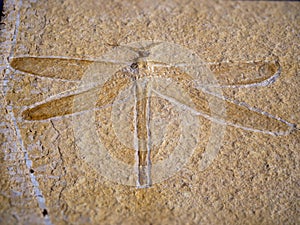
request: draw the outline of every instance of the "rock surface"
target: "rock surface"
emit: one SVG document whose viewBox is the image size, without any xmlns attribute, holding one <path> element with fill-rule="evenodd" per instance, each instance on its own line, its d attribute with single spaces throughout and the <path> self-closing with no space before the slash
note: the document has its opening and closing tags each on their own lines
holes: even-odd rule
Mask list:
<svg viewBox="0 0 300 225">
<path fill-rule="evenodd" d="M 300 90 L 299 66 L 300 44 L 300 4 L 296 2 L 246 1 L 110 1 L 36 0 L 8 1 L 4 5 L 4 16 L 1 26 L 1 52 L 0 69 L 1 73 L 0 124 L 1 164 L 0 224 L 246 224 L 299 224 L 299 208 Z"/>
</svg>

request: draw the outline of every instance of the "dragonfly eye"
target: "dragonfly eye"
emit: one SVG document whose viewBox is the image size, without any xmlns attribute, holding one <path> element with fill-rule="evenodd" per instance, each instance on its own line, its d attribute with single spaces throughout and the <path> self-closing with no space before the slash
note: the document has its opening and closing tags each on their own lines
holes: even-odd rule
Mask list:
<svg viewBox="0 0 300 225">
<path fill-rule="evenodd" d="M 130 67 L 130 68 L 134 70 L 138 69 L 138 63 L 134 62 L 136 63 L 132 63 Z"/>
</svg>

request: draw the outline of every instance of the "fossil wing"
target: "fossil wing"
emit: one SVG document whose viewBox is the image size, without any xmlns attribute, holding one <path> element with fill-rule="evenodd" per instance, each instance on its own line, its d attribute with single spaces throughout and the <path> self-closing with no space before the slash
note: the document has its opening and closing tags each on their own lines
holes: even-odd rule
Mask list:
<svg viewBox="0 0 300 225">
<path fill-rule="evenodd" d="M 80 80 L 87 69 L 94 61 L 85 60 L 71 59 L 44 57 L 46 58 L 34 57 L 18 57 L 20 58 L 15 58 L 11 61 L 10 65 L 13 69 L 38 76 L 52 78 L 68 80 L 73 81 Z"/>
</svg>

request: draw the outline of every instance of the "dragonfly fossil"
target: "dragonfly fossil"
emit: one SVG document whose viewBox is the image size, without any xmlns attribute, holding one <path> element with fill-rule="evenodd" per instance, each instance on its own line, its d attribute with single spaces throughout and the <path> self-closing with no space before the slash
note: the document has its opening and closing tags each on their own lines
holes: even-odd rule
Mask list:
<svg viewBox="0 0 300 225">
<path fill-rule="evenodd" d="M 138 81 L 151 76 L 151 70 L 163 68 L 169 69 L 175 67 L 180 68 L 200 66 L 187 63 L 188 59 L 181 57 L 177 60 L 169 61 L 156 56 L 153 59 L 151 49 L 158 45 L 154 43 L 142 48 L 126 46 L 121 46 L 111 54 L 117 55 L 119 51 L 123 51 L 124 58 L 120 57 L 116 60 L 112 60 L 113 56 L 109 53 L 99 60 L 86 60 L 61 57 L 34 57 L 26 56 L 12 58 L 10 65 L 11 69 L 28 75 L 74 83 L 79 85 L 77 89 L 64 92 L 25 107 L 22 113 L 23 120 L 29 122 L 44 121 L 58 119 L 90 111 L 94 111 L 113 106 L 120 90 L 124 87 L 129 86 L 134 96 L 134 125 L 133 138 L 136 151 L 137 170 L 138 176 L 137 187 L 146 187 L 151 185 L 151 146 L 148 141 L 143 141 L 139 134 L 145 132 L 145 137 L 150 139 L 151 133 L 149 125 L 151 95 L 153 94 L 179 107 L 183 107 L 188 110 L 194 115 L 203 117 L 215 123 L 236 127 L 241 129 L 273 135 L 286 135 L 295 129 L 295 125 L 264 111 L 223 95 L 216 89 L 231 88 L 246 88 L 266 86 L 274 82 L 280 75 L 281 69 L 278 60 L 264 60 L 252 62 L 243 62 L 203 63 L 202 67 L 207 67 L 217 79 L 217 83 L 210 83 L 203 80 L 196 80 L 192 78 L 184 78 L 186 83 L 185 88 L 190 89 L 189 93 L 195 96 L 208 95 L 221 100 L 226 103 L 226 117 L 216 114 L 212 114 L 206 106 L 200 104 L 204 101 L 200 98 L 196 108 L 181 101 L 175 96 L 170 96 L 161 88 L 152 86 L 151 79 L 142 85 Z M 83 82 L 84 75 L 93 64 L 99 64 L 101 68 L 108 68 L 102 72 L 97 75 L 107 74 L 107 79 L 90 79 Z M 97 96 L 97 104 L 93 105 L 83 103 L 92 96 Z M 124 96 L 117 104 L 125 104 L 131 96 Z M 144 75 L 141 71 L 150 68 L 150 73 Z M 181 82 L 182 77 L 167 77 Z M 74 103 L 79 100 L 80 104 L 74 107 Z M 141 103 L 137 104 L 141 99 L 147 99 Z"/>
</svg>

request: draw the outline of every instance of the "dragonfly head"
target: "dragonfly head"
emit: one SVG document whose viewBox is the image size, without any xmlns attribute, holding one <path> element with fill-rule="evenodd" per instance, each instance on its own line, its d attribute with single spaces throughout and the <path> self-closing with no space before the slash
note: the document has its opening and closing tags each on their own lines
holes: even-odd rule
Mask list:
<svg viewBox="0 0 300 225">
<path fill-rule="evenodd" d="M 137 60 L 130 65 L 130 69 L 134 72 L 138 73 L 139 71 L 139 69 L 143 69 L 147 68 L 148 64 L 148 62 L 144 59 L 139 59 Z"/>
</svg>

